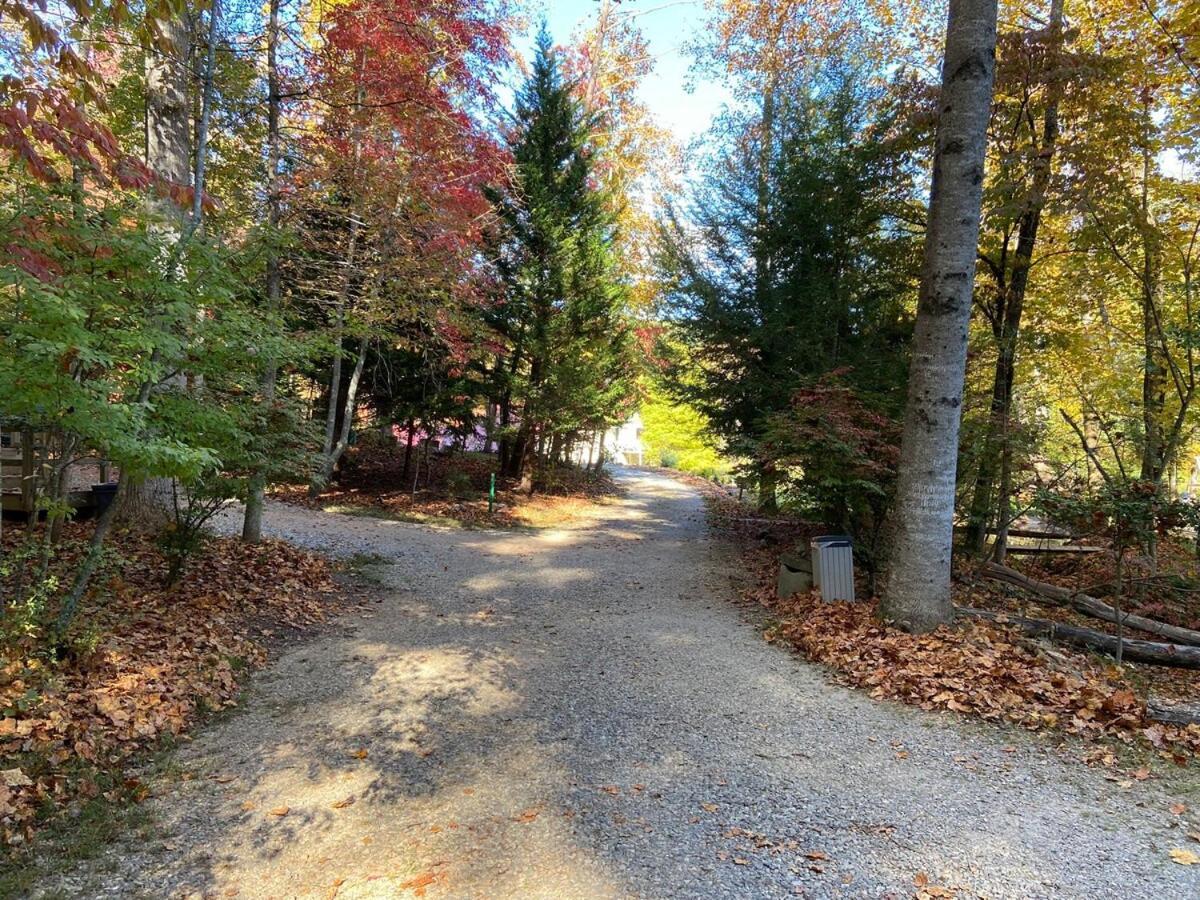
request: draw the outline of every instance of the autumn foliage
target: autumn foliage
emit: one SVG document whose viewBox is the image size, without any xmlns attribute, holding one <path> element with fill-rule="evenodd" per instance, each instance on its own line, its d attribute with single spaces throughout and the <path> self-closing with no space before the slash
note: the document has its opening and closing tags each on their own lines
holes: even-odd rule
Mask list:
<svg viewBox="0 0 1200 900">
<path fill-rule="evenodd" d="M 1119 745 L 1156 754 L 1173 763 L 1191 765 L 1200 753 L 1200 725 L 1179 726 L 1156 722 L 1147 715 L 1147 692 L 1166 697 L 1194 697 L 1200 689 L 1200 679 L 1195 672 L 1122 668 L 1101 657 L 1032 640 L 1002 621 L 1006 612 L 1067 619 L 1071 613 L 1060 608 L 1030 612 L 1024 599 L 1019 604 L 1006 594 L 963 579 L 956 586 L 959 604 L 989 608 L 1001 615 L 1001 622 L 960 622 L 917 636 L 880 623 L 874 601 L 824 603 L 815 592 L 780 600 L 775 595 L 780 548 L 814 534 L 819 526 L 782 519 L 767 529 L 760 518 L 746 519 L 745 508 L 720 490 L 708 490 L 712 524 L 738 540 L 748 569 L 756 575 L 753 587 L 745 592 L 745 599 L 770 611 L 771 620 L 765 638 L 790 645 L 808 658 L 831 667 L 836 678 L 870 693 L 873 698 L 897 701 L 924 709 L 952 712 L 1037 732 L 1068 735 L 1096 744 L 1082 755 L 1087 762 L 1114 766 Z"/>
<path fill-rule="evenodd" d="M 0 670 L 0 811 L 0 829 L 7 844 L 29 839 L 39 811 L 61 811 L 102 792 L 111 798 L 146 795 L 137 780 L 124 773 L 136 753 L 187 730 L 202 714 L 233 706 L 244 673 L 265 663 L 272 642 L 320 624 L 343 601 L 326 560 L 278 541 L 249 546 L 230 539 L 213 539 L 176 588 L 162 588 L 163 560 L 153 539 L 131 532 L 115 542 L 119 555 L 82 615 L 89 625 L 56 660 L 34 642 L 14 640 L 5 649 Z M 14 546 L 6 528 L 6 545 Z"/>
</svg>

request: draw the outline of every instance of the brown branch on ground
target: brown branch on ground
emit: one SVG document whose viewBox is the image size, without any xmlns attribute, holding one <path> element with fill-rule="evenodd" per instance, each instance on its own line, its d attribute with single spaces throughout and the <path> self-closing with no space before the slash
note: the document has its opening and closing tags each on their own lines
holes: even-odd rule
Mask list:
<svg viewBox="0 0 1200 900">
<path fill-rule="evenodd" d="M 1021 588 L 1061 606 L 1066 606 L 1089 616 L 1165 638 L 1174 643 L 1200 648 L 1200 631 L 1172 625 L 1132 613 L 1120 613 L 1112 606 L 1096 598 L 1053 584 L 1036 580 L 1014 569 L 992 562 L 986 562 L 981 571 L 988 578 Z"/>
<path fill-rule="evenodd" d="M 1200 669 L 1200 647 L 1124 638 L 1091 629 L 1040 619 L 1036 619 L 968 607 L 956 607 L 957 614 L 963 617 L 989 620 L 1001 624 L 1013 625 L 1034 636 L 1045 637 L 1107 654 L 1116 657 L 1120 649 L 1123 659 L 1128 661 L 1183 668 Z"/>
</svg>

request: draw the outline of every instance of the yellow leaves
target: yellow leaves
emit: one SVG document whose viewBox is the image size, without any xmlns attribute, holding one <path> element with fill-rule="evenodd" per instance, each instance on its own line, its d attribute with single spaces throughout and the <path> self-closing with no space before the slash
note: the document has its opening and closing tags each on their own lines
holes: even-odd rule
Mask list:
<svg viewBox="0 0 1200 900">
<path fill-rule="evenodd" d="M 282 818 L 288 816 L 290 812 L 290 806 L 283 805 L 274 808 L 269 811 L 269 815 L 278 818 Z"/>
<path fill-rule="evenodd" d="M 1200 856 L 1193 851 L 1181 848 L 1176 848 L 1169 851 L 1170 858 L 1177 864 L 1188 866 L 1200 864 Z"/>
<path fill-rule="evenodd" d="M 368 758 L 369 754 L 369 750 L 366 748 L 359 748 L 351 752 L 352 757 L 359 760 L 364 760 Z"/>
</svg>

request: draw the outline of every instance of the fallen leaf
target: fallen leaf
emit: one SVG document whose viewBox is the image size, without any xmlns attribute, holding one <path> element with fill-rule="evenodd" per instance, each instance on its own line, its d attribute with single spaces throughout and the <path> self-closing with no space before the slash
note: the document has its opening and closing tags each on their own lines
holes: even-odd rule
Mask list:
<svg viewBox="0 0 1200 900">
<path fill-rule="evenodd" d="M 1200 864 L 1200 856 L 1193 851 L 1181 848 L 1170 849 L 1169 854 L 1172 860 L 1178 864 L 1188 866 Z"/>
<path fill-rule="evenodd" d="M 740 857 L 735 857 L 733 860 L 734 864 L 743 866 L 748 865 L 749 861 L 747 859 Z"/>
<path fill-rule="evenodd" d="M 7 787 L 24 787 L 33 785 L 33 781 L 19 768 L 11 769 L 0 771 L 0 783 Z"/>
<path fill-rule="evenodd" d="M 331 808 L 338 809 L 343 809 L 352 805 L 356 802 L 356 798 L 354 796 L 350 796 L 342 800 L 333 803 Z"/>
<path fill-rule="evenodd" d="M 536 807 L 531 807 L 512 819 L 513 821 L 519 823 L 528 823 L 533 821 L 538 817 L 540 810 Z"/>
<path fill-rule="evenodd" d="M 805 853 L 804 856 L 809 859 L 814 861 L 821 860 L 828 860 L 829 858 L 827 854 L 820 850 L 813 850 Z"/>
<path fill-rule="evenodd" d="M 421 897 L 425 897 L 427 887 L 436 884 L 439 879 L 439 874 L 431 871 L 426 871 L 407 881 L 403 882 L 399 885 L 400 889 L 405 890 L 412 890 L 414 896 Z"/>
<path fill-rule="evenodd" d="M 1169 809 L 1172 814 L 1178 816 L 1182 815 L 1186 812 L 1187 808 L 1184 803 L 1176 803 L 1169 807 Z"/>
<path fill-rule="evenodd" d="M 352 752 L 352 757 L 361 760 L 366 759 L 369 755 L 369 750 L 366 748 L 360 748 Z"/>
<path fill-rule="evenodd" d="M 928 875 L 924 871 L 916 873 L 913 880 L 915 886 L 919 888 L 926 887 L 929 883 Z"/>
<path fill-rule="evenodd" d="M 269 815 L 282 818 L 288 815 L 290 811 L 290 806 L 280 806 L 269 810 Z"/>
<path fill-rule="evenodd" d="M 700 805 L 703 810 L 709 813 L 714 813 L 718 810 L 718 805 L 714 803 L 701 803 Z"/>
<path fill-rule="evenodd" d="M 605 793 L 612 795 L 618 795 L 620 792 L 620 787 L 613 785 L 609 785 L 600 787 L 600 790 Z"/>
</svg>

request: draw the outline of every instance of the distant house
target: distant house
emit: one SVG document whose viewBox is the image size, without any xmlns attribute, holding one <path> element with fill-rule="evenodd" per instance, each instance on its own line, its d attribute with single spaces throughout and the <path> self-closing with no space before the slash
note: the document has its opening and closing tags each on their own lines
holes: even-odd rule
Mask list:
<svg viewBox="0 0 1200 900">
<path fill-rule="evenodd" d="M 621 464 L 632 465 L 643 465 L 645 458 L 645 450 L 642 438 L 643 422 L 639 413 L 635 412 L 627 421 L 606 431 L 602 443 L 605 459 Z M 471 433 L 464 435 L 458 434 L 448 429 L 440 429 L 431 434 L 420 426 L 414 427 L 412 436 L 413 444 L 418 446 L 429 437 L 435 450 L 456 448 L 471 451 L 491 451 L 496 445 L 488 440 L 486 428 L 479 423 Z M 594 452 L 594 445 L 585 440 L 576 446 L 573 456 L 575 462 L 581 464 L 590 462 Z M 392 438 L 399 444 L 407 444 L 409 437 L 407 429 L 403 425 L 395 424 L 389 427 Z M 511 423 L 515 425 L 519 422 L 514 418 Z"/>
<path fill-rule="evenodd" d="M 605 434 L 603 444 L 606 458 L 617 463 L 639 466 L 644 464 L 645 450 L 642 438 L 644 427 L 640 412 L 636 412 L 624 423 L 609 429 Z"/>
</svg>

